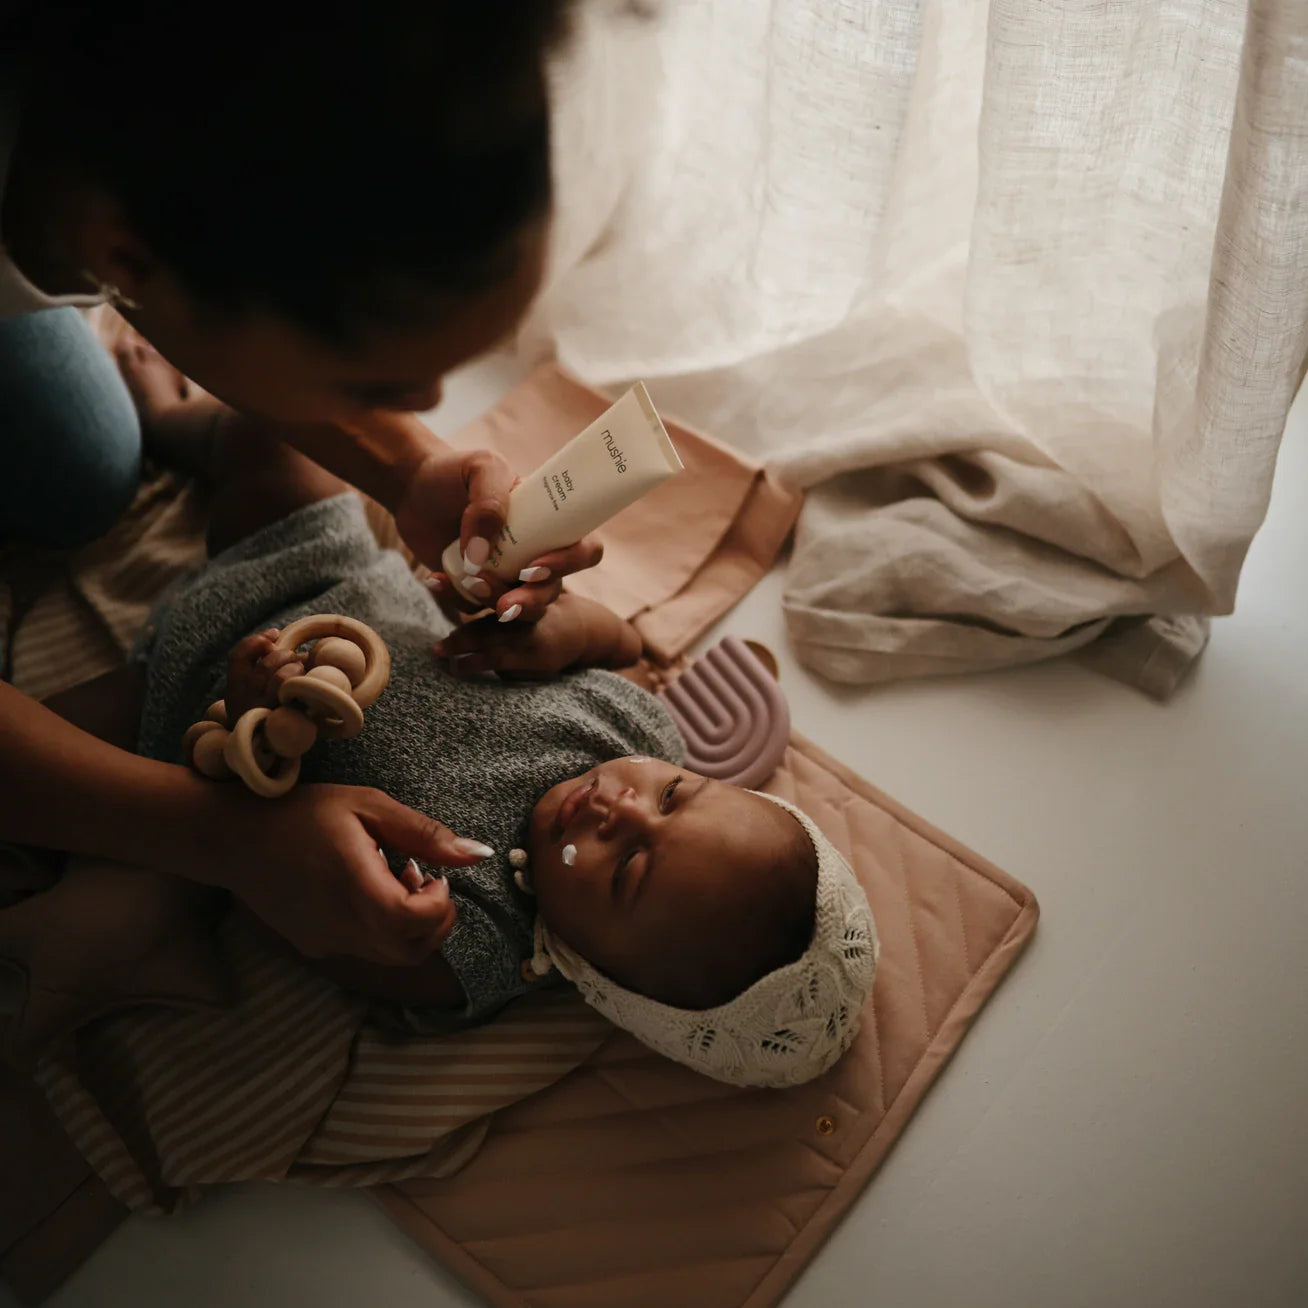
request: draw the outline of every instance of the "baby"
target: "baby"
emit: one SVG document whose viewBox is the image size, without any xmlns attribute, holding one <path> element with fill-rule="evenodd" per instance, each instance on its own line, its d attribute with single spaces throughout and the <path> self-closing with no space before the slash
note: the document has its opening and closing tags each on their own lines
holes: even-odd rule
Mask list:
<svg viewBox="0 0 1308 1308">
<path fill-rule="evenodd" d="M 291 657 L 273 655 L 271 632 L 308 613 L 336 612 L 370 624 L 390 648 L 392 679 L 357 737 L 318 744 L 304 759 L 301 781 L 372 785 L 494 851 L 476 867 L 446 871 L 453 921 L 437 955 L 415 969 L 340 962 L 325 964 L 342 982 L 379 999 L 389 1020 L 410 1031 L 429 1032 L 486 1020 L 511 1000 L 561 973 L 598 1009 L 660 1051 L 721 1079 L 747 1084 L 790 1084 L 821 1073 L 849 1045 L 874 975 L 877 941 L 866 899 L 840 855 L 805 816 L 779 801 L 700 776 L 680 766 L 683 745 L 657 698 L 612 670 L 638 660 L 641 642 L 631 626 L 598 604 L 565 592 L 535 625 L 504 625 L 489 617 L 457 626 L 397 553 L 378 548 L 357 497 L 307 466 L 272 498 L 283 514 L 254 528 L 216 553 L 206 569 L 163 606 L 142 651 L 148 667 L 139 741 L 141 752 L 175 762 L 185 729 L 223 696 L 232 714 L 272 700 L 280 680 L 301 670 Z M 415 867 L 396 857 L 391 870 L 415 887 L 441 869 Z"/>
</svg>

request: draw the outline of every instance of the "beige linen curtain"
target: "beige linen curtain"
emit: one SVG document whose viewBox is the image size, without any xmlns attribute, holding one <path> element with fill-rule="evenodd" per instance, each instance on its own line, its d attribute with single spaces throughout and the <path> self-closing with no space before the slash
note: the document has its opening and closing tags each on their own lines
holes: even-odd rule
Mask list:
<svg viewBox="0 0 1308 1308">
<path fill-rule="evenodd" d="M 578 38 L 556 74 L 558 211 L 551 276 L 520 342 L 602 386 L 644 376 L 665 409 L 727 438 L 809 492 L 785 589 L 786 616 L 799 656 L 817 672 L 850 683 L 1024 663 L 1090 644 L 1104 667 L 1164 695 L 1204 643 L 1204 615 L 1231 611 L 1244 553 L 1264 514 L 1283 422 L 1308 356 L 1308 2 L 1297 0 L 668 0 L 582 8 Z"/>
</svg>

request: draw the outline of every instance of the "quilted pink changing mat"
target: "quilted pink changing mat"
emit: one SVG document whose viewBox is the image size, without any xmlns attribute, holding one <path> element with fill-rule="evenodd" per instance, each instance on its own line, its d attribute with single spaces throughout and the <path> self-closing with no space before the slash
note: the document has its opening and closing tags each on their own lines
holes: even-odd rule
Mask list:
<svg viewBox="0 0 1308 1308">
<path fill-rule="evenodd" d="M 524 1308 L 758 1308 L 776 1303 L 876 1171 L 930 1085 L 1034 932 L 1039 908 L 1029 889 L 908 811 L 798 735 L 768 788 L 809 812 L 851 860 L 869 895 L 883 946 L 877 981 L 855 1045 L 841 1063 L 811 1085 L 780 1091 L 744 1091 L 713 1083 L 659 1057 L 618 1031 L 588 1062 L 557 1085 L 496 1114 L 482 1151 L 461 1173 L 445 1181 L 407 1181 L 375 1191 L 389 1212 L 416 1240 L 493 1304 Z"/>
</svg>

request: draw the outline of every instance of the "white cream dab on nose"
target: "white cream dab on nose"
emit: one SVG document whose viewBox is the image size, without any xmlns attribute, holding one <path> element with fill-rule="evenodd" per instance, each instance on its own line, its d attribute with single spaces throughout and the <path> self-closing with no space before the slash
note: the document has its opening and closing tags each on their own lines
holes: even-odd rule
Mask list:
<svg viewBox="0 0 1308 1308">
<path fill-rule="evenodd" d="M 577 851 L 575 845 L 571 844 L 566 844 L 561 851 L 562 862 L 567 866 L 574 866 Z"/>
<path fill-rule="evenodd" d="M 628 756 L 627 761 L 631 763 L 644 763 L 652 761 L 650 756 L 636 755 Z"/>
</svg>

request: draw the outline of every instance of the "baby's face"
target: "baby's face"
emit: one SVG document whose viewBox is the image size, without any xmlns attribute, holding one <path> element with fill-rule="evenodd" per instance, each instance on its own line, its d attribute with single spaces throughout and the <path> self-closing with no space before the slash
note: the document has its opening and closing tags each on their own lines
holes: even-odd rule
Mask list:
<svg viewBox="0 0 1308 1308">
<path fill-rule="evenodd" d="M 730 964 L 732 951 L 748 956 L 763 874 L 786 839 L 793 839 L 793 820 L 784 810 L 757 795 L 655 759 L 636 756 L 610 761 L 549 790 L 535 806 L 530 823 L 530 874 L 544 919 L 560 938 L 600 970 L 627 988 L 658 997 L 697 982 L 710 986 Z M 569 846 L 573 852 L 570 865 L 563 856 Z"/>
</svg>

